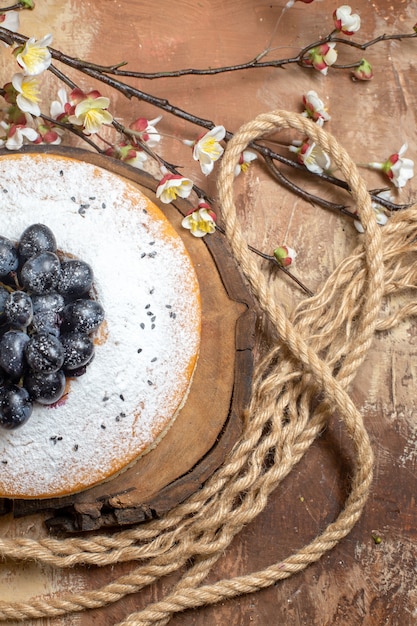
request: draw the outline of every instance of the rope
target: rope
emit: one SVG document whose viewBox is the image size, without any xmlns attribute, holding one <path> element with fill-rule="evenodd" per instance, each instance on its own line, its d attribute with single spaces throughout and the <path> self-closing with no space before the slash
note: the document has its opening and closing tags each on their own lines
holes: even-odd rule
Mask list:
<svg viewBox="0 0 417 626">
<path fill-rule="evenodd" d="M 125 561 L 138 562 L 135 569 L 99 589 L 37 598 L 27 602 L 0 602 L 0 620 L 29 620 L 42 617 L 53 617 L 100 607 L 135 593 L 174 571 L 180 574 L 178 582 L 159 600 L 126 618 L 118 626 L 165 626 L 175 613 L 260 590 L 303 570 L 342 540 L 351 530 L 363 511 L 372 481 L 373 454 L 362 417 L 349 396 L 349 387 L 368 351 L 376 331 L 391 328 L 417 312 L 413 299 L 403 304 L 417 286 L 417 205 L 394 215 L 382 230 L 377 224 L 365 184 L 347 153 L 332 136 L 304 117 L 283 111 L 275 111 L 258 117 L 241 128 L 229 143 L 222 160 L 218 183 L 219 198 L 227 239 L 265 317 L 270 323 L 274 335 L 271 349 L 256 368 L 251 401 L 245 412 L 243 432 L 223 464 L 199 491 L 159 520 L 111 535 L 88 537 L 0 540 L 0 556 L 18 559 L 33 559 L 57 567 L 68 567 L 80 564 L 106 566 Z M 267 280 L 249 250 L 237 217 L 233 196 L 234 169 L 243 150 L 253 141 L 282 128 L 292 128 L 301 132 L 321 146 L 331 157 L 347 181 L 364 230 L 361 243 L 334 271 L 317 295 L 302 302 L 290 316 L 274 299 Z M 350 492 L 338 517 L 307 545 L 280 562 L 242 576 L 205 584 L 206 577 L 237 533 L 263 510 L 271 493 L 293 469 L 334 414 L 344 423 L 353 444 L 355 460 Z M 382 301 L 391 305 L 380 319 Z M 403 307 L 395 309 L 399 294 Z"/>
</svg>

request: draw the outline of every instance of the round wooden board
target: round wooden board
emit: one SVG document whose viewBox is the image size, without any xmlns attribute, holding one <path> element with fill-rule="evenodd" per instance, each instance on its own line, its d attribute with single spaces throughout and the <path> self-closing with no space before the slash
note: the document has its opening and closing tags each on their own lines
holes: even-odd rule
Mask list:
<svg viewBox="0 0 417 626">
<path fill-rule="evenodd" d="M 249 398 L 252 372 L 252 349 L 254 340 L 255 320 L 251 298 L 230 253 L 224 237 L 218 232 L 202 240 L 193 237 L 181 227 L 182 216 L 192 207 L 187 201 L 177 201 L 174 206 L 159 203 L 155 196 L 156 181 L 144 172 L 97 154 L 74 148 L 55 147 L 28 148 L 27 153 L 39 152 L 61 155 L 91 163 L 131 181 L 162 210 L 182 238 L 195 266 L 200 288 L 203 314 L 201 348 L 197 367 L 187 401 L 168 433 L 157 446 L 128 469 L 110 481 L 68 497 L 38 500 L 0 500 L 0 507 L 3 513 L 12 511 L 15 517 L 48 510 L 51 516 L 46 523 L 50 529 L 70 531 L 87 531 L 136 523 L 160 516 L 197 490 L 221 463 L 240 433 L 240 415 Z"/>
</svg>

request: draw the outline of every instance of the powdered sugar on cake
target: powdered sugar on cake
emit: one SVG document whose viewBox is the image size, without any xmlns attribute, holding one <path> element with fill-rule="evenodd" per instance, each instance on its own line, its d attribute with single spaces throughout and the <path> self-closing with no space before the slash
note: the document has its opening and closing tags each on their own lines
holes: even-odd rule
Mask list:
<svg viewBox="0 0 417 626">
<path fill-rule="evenodd" d="M 186 395 L 199 349 L 201 312 L 195 271 L 181 240 L 160 212 L 152 206 L 134 185 L 107 171 L 90 164 L 55 156 L 39 155 L 12 155 L 0 158 L 0 234 L 14 240 L 32 223 L 43 223 L 50 227 L 56 236 L 58 248 L 89 263 L 94 270 L 97 298 L 105 310 L 105 340 L 96 347 L 96 354 L 85 375 L 71 380 L 69 393 L 64 402 L 50 408 L 36 405 L 29 421 L 16 431 L 0 431 L 0 495 L 11 497 L 48 497 L 87 487 L 122 469 L 150 447 L 169 425 Z"/>
</svg>

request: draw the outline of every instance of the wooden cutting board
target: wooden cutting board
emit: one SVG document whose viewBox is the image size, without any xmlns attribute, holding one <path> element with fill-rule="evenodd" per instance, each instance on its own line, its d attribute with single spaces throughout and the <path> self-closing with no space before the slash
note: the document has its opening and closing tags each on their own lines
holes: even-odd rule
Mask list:
<svg viewBox="0 0 417 626">
<path fill-rule="evenodd" d="M 47 513 L 47 526 L 50 530 L 71 531 L 91 531 L 106 527 L 117 527 L 145 521 L 162 515 L 197 490 L 221 463 L 239 435 L 241 412 L 249 399 L 252 371 L 252 350 L 254 341 L 255 319 L 252 300 L 231 255 L 223 235 L 219 232 L 203 239 L 197 239 L 180 226 L 182 218 L 193 206 L 185 201 L 177 201 L 174 206 L 159 203 L 154 194 L 157 182 L 144 172 L 97 154 L 74 148 L 55 147 L 41 147 L 35 151 L 64 156 L 94 164 L 132 182 L 161 209 L 180 235 L 194 263 L 201 292 L 202 310 L 202 336 L 199 360 L 187 401 L 168 433 L 157 446 L 128 469 L 110 481 L 68 497 L 37 500 L 0 500 L 0 509 L 3 514 L 11 514 L 14 519 L 34 513 Z M 7 153 L 2 152 L 0 158 L 7 158 Z M 32 146 L 27 152 L 35 152 Z"/>
</svg>

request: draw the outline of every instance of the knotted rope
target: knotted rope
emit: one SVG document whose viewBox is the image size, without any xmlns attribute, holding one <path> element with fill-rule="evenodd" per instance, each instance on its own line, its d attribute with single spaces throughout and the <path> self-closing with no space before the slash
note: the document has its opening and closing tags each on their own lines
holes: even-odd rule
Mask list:
<svg viewBox="0 0 417 626">
<path fill-rule="evenodd" d="M 417 312 L 417 306 L 412 300 L 401 309 L 379 319 L 382 300 L 406 295 L 417 286 L 417 205 L 393 216 L 382 230 L 377 224 L 365 184 L 347 153 L 332 136 L 304 117 L 281 110 L 260 116 L 240 129 L 229 143 L 223 157 L 218 183 L 219 198 L 227 236 L 234 254 L 274 332 L 273 346 L 258 367 L 254 378 L 252 398 L 245 414 L 242 435 L 221 467 L 200 490 L 161 519 L 121 532 L 90 537 L 0 540 L 0 554 L 5 557 L 36 560 L 59 567 L 87 564 L 103 566 L 125 561 L 139 561 L 134 570 L 99 589 L 33 599 L 29 602 L 0 602 L 0 620 L 23 620 L 61 615 L 100 607 L 137 592 L 164 576 L 181 570 L 181 579 L 164 598 L 123 620 L 118 626 L 146 626 L 167 624 L 174 613 L 259 590 L 302 570 L 317 560 L 348 534 L 360 516 L 367 499 L 372 479 L 373 454 L 362 418 L 349 396 L 348 389 L 371 344 L 375 331 L 392 327 L 404 318 Z M 251 142 L 280 128 L 293 128 L 307 135 L 327 152 L 345 177 L 365 232 L 358 247 L 333 273 L 317 295 L 302 302 L 290 317 L 274 299 L 268 282 L 248 248 L 237 219 L 233 196 L 234 169 L 242 152 Z M 307 451 L 336 409 L 353 443 L 355 466 L 350 493 L 339 516 L 313 541 L 285 559 L 260 571 L 205 585 L 203 580 L 237 533 L 263 510 L 270 494 L 289 473 Z"/>
</svg>

